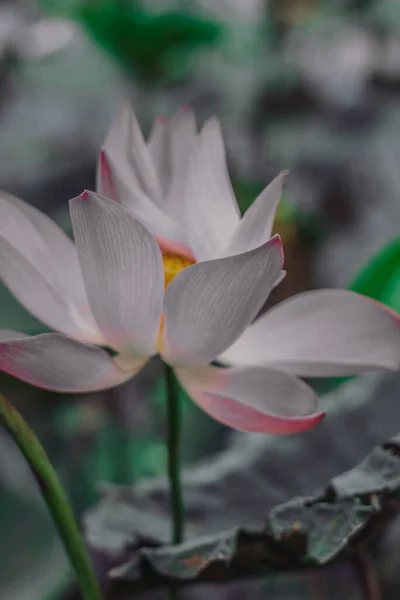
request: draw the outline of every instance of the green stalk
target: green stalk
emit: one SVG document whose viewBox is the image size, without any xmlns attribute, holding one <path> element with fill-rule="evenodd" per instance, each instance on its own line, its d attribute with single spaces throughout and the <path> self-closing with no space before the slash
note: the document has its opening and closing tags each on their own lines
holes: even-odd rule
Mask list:
<svg viewBox="0 0 400 600">
<path fill-rule="evenodd" d="M 173 522 L 172 533 L 172 544 L 180 544 L 183 540 L 184 512 L 183 508 L 182 491 L 180 477 L 180 448 L 181 426 L 181 418 L 179 400 L 179 386 L 173 370 L 170 366 L 165 365 L 166 396 L 167 402 L 168 444 L 168 472 L 170 491 L 170 499 Z"/>
<path fill-rule="evenodd" d="M 69 504 L 54 470 L 51 465 L 47 456 L 36 435 L 16 409 L 8 402 L 4 396 L 0 395 L 0 422 L 9 433 L 16 443 L 27 461 L 36 480 L 54 521 L 76 574 L 79 582 L 84 600 L 102 600 L 103 596 L 92 565 L 87 553 L 80 533 Z"/>
</svg>

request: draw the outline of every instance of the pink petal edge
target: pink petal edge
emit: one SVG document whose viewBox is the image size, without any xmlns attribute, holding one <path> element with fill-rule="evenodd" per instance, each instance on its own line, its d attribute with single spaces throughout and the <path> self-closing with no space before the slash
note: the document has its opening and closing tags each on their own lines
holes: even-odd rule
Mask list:
<svg viewBox="0 0 400 600">
<path fill-rule="evenodd" d="M 104 151 L 101 151 L 99 157 L 99 169 L 102 191 L 101 189 L 101 194 L 118 202 L 118 196 L 113 180 L 112 173 L 110 168 Z"/>
<path fill-rule="evenodd" d="M 35 387 L 57 393 L 74 394 L 80 394 L 96 392 L 116 387 L 124 383 L 134 375 L 128 372 L 124 373 L 114 362 L 109 356 L 109 373 L 102 381 L 92 385 L 78 386 L 72 389 L 66 386 L 55 386 L 44 383 L 41 379 L 36 377 L 22 366 L 18 364 L 17 355 L 12 364 L 5 365 L 3 361 L 3 353 L 8 354 L 7 342 L 0 343 L 0 371 L 8 374 L 26 383 Z M 108 356 L 105 350 L 97 348 L 106 358 Z M 19 351 L 14 345 L 14 353 Z M 12 345 L 12 339 L 9 344 Z"/>
<path fill-rule="evenodd" d="M 189 259 L 193 261 L 193 262 L 197 262 L 195 257 L 192 251 L 188 248 L 182 244 L 176 242 L 172 242 L 164 238 L 157 236 L 155 236 L 163 254 L 177 254 Z"/>
<path fill-rule="evenodd" d="M 400 314 L 390 307 L 375 299 L 364 295 L 357 292 L 353 292 L 356 294 L 371 301 L 386 311 L 393 319 L 396 325 L 400 327 Z"/>
<path fill-rule="evenodd" d="M 280 434 L 279 435 L 300 433 L 305 432 L 314 428 L 322 421 L 326 414 L 326 410 L 309 416 L 299 417 L 280 417 L 263 413 L 245 405 L 237 401 L 214 394 L 191 390 L 188 390 L 191 396 L 198 406 L 213 418 L 218 421 L 232 428 L 237 430 L 255 433 Z"/>
<path fill-rule="evenodd" d="M 284 266 L 285 258 L 282 240 L 279 234 L 278 234 L 273 235 L 271 239 L 264 244 L 262 244 L 266 246 L 272 244 L 276 246 L 280 252 L 281 253 L 282 269 Z"/>
</svg>

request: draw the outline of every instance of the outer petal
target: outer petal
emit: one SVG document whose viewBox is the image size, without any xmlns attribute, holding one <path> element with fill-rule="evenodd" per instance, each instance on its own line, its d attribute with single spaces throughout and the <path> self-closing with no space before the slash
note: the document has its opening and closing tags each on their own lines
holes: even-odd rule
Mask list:
<svg viewBox="0 0 400 600">
<path fill-rule="evenodd" d="M 191 397 L 204 411 L 217 420 L 235 429 L 251 432 L 285 434 L 303 432 L 313 428 L 323 419 L 325 413 L 318 410 L 318 398 L 311 388 L 302 381 L 291 375 L 268 368 L 228 369 L 209 367 L 177 369 L 177 375 Z"/>
<path fill-rule="evenodd" d="M 170 168 L 168 152 L 168 124 L 166 118 L 160 117 L 155 120 L 147 142 L 148 150 L 160 183 L 163 195 L 165 196 L 169 188 L 170 182 Z"/>
<path fill-rule="evenodd" d="M 139 184 L 143 191 L 155 202 L 162 205 L 162 192 L 159 180 L 148 149 L 144 139 L 134 112 L 130 103 L 126 102 L 121 108 L 112 124 L 103 146 L 104 153 L 114 165 L 123 161 L 130 167 L 132 183 Z"/>
<path fill-rule="evenodd" d="M 132 352 L 149 356 L 154 350 L 159 328 L 162 308 L 164 280 L 161 252 L 156 241 L 138 221 L 128 211 L 118 204 L 94 193 L 85 193 L 71 201 L 71 216 L 75 238 L 91 308 L 108 344 L 120 351 Z"/>
<path fill-rule="evenodd" d="M 51 327 L 79 339 L 101 343 L 102 338 L 91 313 L 84 287 L 76 250 L 72 242 L 61 229 L 44 214 L 18 198 L 2 192 L 0 196 L 0 277 L 18 299 L 29 311 Z"/>
<path fill-rule="evenodd" d="M 169 148 L 171 163 L 171 184 L 165 200 L 166 212 L 179 221 L 183 221 L 184 207 L 184 199 L 188 174 L 189 162 L 197 145 L 197 133 L 196 122 L 194 114 L 188 107 L 183 107 L 172 117 L 168 125 L 169 141 Z"/>
<path fill-rule="evenodd" d="M 101 390 L 119 385 L 134 375 L 144 364 L 143 359 L 135 364 L 129 372 L 120 370 L 110 356 L 102 349 L 77 342 L 59 334 L 46 334 L 30 337 L 22 333 L 7 331 L 0 331 L 0 369 L 26 382 L 36 386 L 60 392 L 81 392 Z"/>
<path fill-rule="evenodd" d="M 276 210 L 281 197 L 284 178 L 289 171 L 282 171 L 262 192 L 248 209 L 242 218 L 229 244 L 228 249 L 228 254 L 244 252 L 259 246 L 266 242 L 271 236 Z"/>
<path fill-rule="evenodd" d="M 37 269 L 29 260 L 4 239 L 0 237 L 0 276 L 3 281 L 25 308 L 50 327 L 65 333 L 75 338 L 83 337 L 82 331 L 72 317 L 71 304 L 67 296 L 64 297 L 58 288 L 56 282 L 49 282 L 45 274 Z"/>
<path fill-rule="evenodd" d="M 264 364 L 303 376 L 342 376 L 356 374 L 372 370 L 396 370 L 400 368 L 400 317 L 382 305 L 350 291 L 325 289 L 302 293 L 283 302 L 269 311 L 254 323 L 221 358 L 228 363 L 245 365 Z"/>
<path fill-rule="evenodd" d="M 185 199 L 184 218 L 188 232 L 189 241 L 194 253 L 199 260 L 204 260 L 223 255 L 223 251 L 227 246 L 240 221 L 239 210 L 234 196 L 227 169 L 225 153 L 219 122 L 215 119 L 210 119 L 204 127 L 200 135 L 198 149 L 194 154 L 190 164 Z"/>
<path fill-rule="evenodd" d="M 165 319 L 165 348 L 162 354 L 167 362 L 178 365 L 210 362 L 232 343 L 253 320 L 263 305 L 276 281 L 282 267 L 282 246 L 279 236 L 274 236 L 264 246 L 240 255 L 199 263 L 184 269 L 175 277 L 166 290 L 164 305 Z"/>
</svg>

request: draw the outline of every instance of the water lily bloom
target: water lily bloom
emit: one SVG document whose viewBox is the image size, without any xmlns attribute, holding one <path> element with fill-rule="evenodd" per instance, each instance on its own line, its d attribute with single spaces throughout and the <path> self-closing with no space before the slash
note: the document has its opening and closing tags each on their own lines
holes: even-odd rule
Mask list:
<svg viewBox="0 0 400 600">
<path fill-rule="evenodd" d="M 240 254 L 262 246 L 270 237 L 286 171 L 281 172 L 263 191 L 241 218 L 228 173 L 224 145 L 218 120 L 210 118 L 198 135 L 193 113 L 187 108 L 181 110 L 169 120 L 157 120 L 146 143 L 130 104 L 125 104 L 112 125 L 100 157 L 98 172 L 98 189 L 125 206 L 157 237 L 163 253 L 166 278 L 174 277 L 177 271 L 191 263 Z M 299 376 L 344 376 L 375 369 L 398 369 L 400 364 L 400 331 L 397 317 L 382 306 L 345 290 L 320 290 L 300 294 L 282 303 L 254 321 L 229 349 L 217 357 L 226 364 L 244 366 L 265 365 Z M 277 286 L 286 273 L 281 270 L 273 286 Z"/>
<path fill-rule="evenodd" d="M 214 418 L 234 428 L 249 431 L 292 433 L 311 429 L 323 418 L 324 412 L 318 409 L 318 398 L 310 387 L 294 375 L 303 369 L 309 374 L 321 374 L 321 369 L 330 374 L 355 373 L 370 369 L 399 369 L 400 332 L 397 317 L 380 305 L 349 291 L 317 291 L 290 299 L 253 323 L 281 272 L 283 255 L 279 236 L 275 236 L 256 248 L 234 255 L 188 265 L 175 263 L 175 277 L 171 277 L 170 258 L 163 257 L 157 241 L 131 213 L 119 204 L 95 193 L 85 192 L 70 202 L 75 244 L 49 218 L 33 207 L 10 195 L 0 194 L 0 277 L 24 306 L 45 323 L 59 332 L 34 336 L 7 330 L 0 331 L 0 369 L 39 387 L 65 392 L 95 391 L 115 386 L 134 376 L 152 355 L 159 354 L 166 363 L 172 365 L 181 384 L 196 403 Z M 215 358 L 235 353 L 247 366 L 225 368 L 211 365 Z M 265 338 L 265 347 L 255 332 L 258 323 Z M 244 362 L 243 344 L 248 349 L 248 359 Z M 113 349 L 114 356 L 99 346 Z"/>
<path fill-rule="evenodd" d="M 163 258 L 157 241 L 126 209 L 115 202 L 93 193 L 86 192 L 71 202 L 71 215 L 76 246 L 47 216 L 16 198 L 5 194 L 0 195 L 0 276 L 25 307 L 47 324 L 60 332 L 30 336 L 14 331 L 0 330 L 0 369 L 36 386 L 63 392 L 80 392 L 104 389 L 120 384 L 137 374 L 151 356 L 159 353 L 164 361 L 174 367 L 177 377 L 194 401 L 214 418 L 237 429 L 281 433 L 304 431 L 316 425 L 325 415 L 318 407 L 318 398 L 310 387 L 292 375 L 268 367 L 222 368 L 209 364 L 231 346 L 255 318 L 269 293 L 282 267 L 282 249 L 279 237 L 275 236 L 258 248 L 236 255 L 199 263 L 183 268 L 169 284 L 164 275 Z M 99 345 L 114 350 L 114 356 Z"/>
<path fill-rule="evenodd" d="M 121 203 L 157 238 L 164 254 L 178 256 L 195 261 L 207 260 L 240 253 L 260 246 L 270 238 L 277 206 L 281 197 L 283 181 L 287 172 L 283 171 L 263 190 L 242 218 L 231 184 L 227 167 L 224 144 L 218 119 L 210 118 L 198 134 L 193 113 L 187 106 L 180 110 L 169 121 L 162 119 L 156 120 L 147 142 L 143 136 L 131 105 L 126 102 L 111 126 L 99 158 L 97 181 L 97 192 Z"/>
</svg>

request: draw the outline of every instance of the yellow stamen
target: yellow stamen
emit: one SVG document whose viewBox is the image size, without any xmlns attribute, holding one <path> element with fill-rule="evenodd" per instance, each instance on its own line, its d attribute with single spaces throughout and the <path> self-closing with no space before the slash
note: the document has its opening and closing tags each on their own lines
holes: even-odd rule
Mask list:
<svg viewBox="0 0 400 600">
<path fill-rule="evenodd" d="M 165 290 L 176 275 L 185 268 L 195 263 L 195 261 L 177 254 L 163 254 L 164 273 L 165 281 Z M 138 358 L 127 354 L 119 354 L 114 359 L 115 362 L 120 370 L 126 372 L 136 371 L 138 366 Z M 160 353 L 163 347 L 164 327 L 165 321 L 164 314 L 161 315 L 159 330 L 156 345 L 156 353 Z M 143 366 L 148 359 L 144 358 L 143 357 Z"/>
<path fill-rule="evenodd" d="M 167 253 L 163 255 L 164 272 L 165 282 L 164 287 L 166 289 L 176 275 L 184 269 L 194 263 L 194 261 L 186 257 L 177 254 Z M 156 351 L 160 353 L 163 346 L 164 324 L 164 314 L 161 318 L 159 331 L 156 346 Z"/>
<path fill-rule="evenodd" d="M 195 263 L 194 261 L 188 258 L 181 256 L 177 254 L 163 254 L 164 273 L 165 279 L 165 290 L 171 282 L 174 277 L 185 268 Z"/>
</svg>

